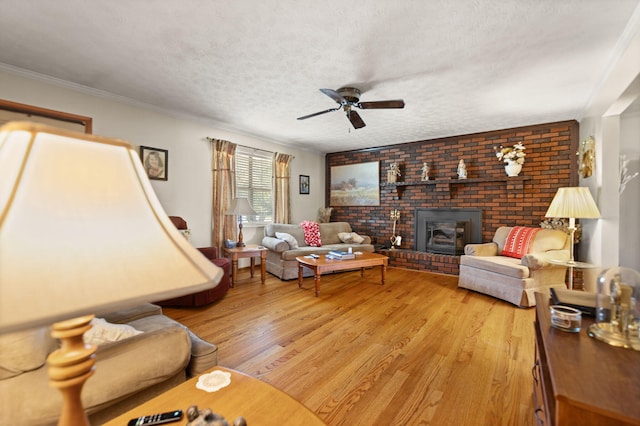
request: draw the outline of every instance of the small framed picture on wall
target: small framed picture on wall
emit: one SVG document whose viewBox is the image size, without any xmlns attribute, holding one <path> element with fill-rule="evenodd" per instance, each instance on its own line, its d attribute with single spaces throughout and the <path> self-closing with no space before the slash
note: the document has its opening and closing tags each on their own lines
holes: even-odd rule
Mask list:
<svg viewBox="0 0 640 426">
<path fill-rule="evenodd" d="M 161 149 L 144 146 L 140 146 L 140 154 L 143 165 L 149 179 L 156 180 L 161 180 L 168 181 L 168 150 Z"/>
<path fill-rule="evenodd" d="M 309 194 L 310 192 L 310 177 L 305 175 L 300 175 L 299 178 L 299 193 L 302 194 Z"/>
</svg>

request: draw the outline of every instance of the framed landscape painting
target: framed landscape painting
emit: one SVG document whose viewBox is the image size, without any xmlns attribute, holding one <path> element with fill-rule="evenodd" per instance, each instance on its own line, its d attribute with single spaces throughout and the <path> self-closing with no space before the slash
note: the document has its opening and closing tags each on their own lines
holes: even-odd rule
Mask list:
<svg viewBox="0 0 640 426">
<path fill-rule="evenodd" d="M 330 206 L 376 206 L 380 205 L 379 179 L 379 162 L 368 162 L 356 164 L 340 166 L 332 166 L 330 172 Z"/>
</svg>

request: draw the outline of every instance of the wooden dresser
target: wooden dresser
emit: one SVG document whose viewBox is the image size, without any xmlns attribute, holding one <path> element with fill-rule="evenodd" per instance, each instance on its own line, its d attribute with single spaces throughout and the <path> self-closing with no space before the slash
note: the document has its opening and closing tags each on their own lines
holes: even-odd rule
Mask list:
<svg viewBox="0 0 640 426">
<path fill-rule="evenodd" d="M 570 333 L 551 327 L 548 296 L 536 292 L 536 355 L 533 369 L 535 414 L 539 425 L 640 425 L 640 352 L 629 349 L 617 348 L 587 336 L 587 329 L 593 322 L 593 318 L 582 317 L 582 330 L 578 333 Z"/>
</svg>

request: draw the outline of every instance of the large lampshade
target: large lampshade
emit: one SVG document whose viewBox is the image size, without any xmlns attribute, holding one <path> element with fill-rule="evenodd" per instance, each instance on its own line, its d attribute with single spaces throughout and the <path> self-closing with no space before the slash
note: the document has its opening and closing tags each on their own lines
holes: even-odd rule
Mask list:
<svg viewBox="0 0 640 426">
<path fill-rule="evenodd" d="M 88 421 L 82 407 L 80 394 L 85 381 L 94 373 L 96 347 L 83 342 L 83 333 L 89 329 L 93 315 L 142 303 L 175 297 L 216 286 L 223 271 L 208 260 L 181 235 L 164 212 L 150 184 L 135 150 L 127 142 L 75 133 L 32 123 L 10 123 L 0 128 L 0 334 L 52 324 L 52 336 L 60 339 L 62 346 L 48 356 L 50 384 L 62 392 L 63 402 L 58 425 L 86 425 Z"/>
<path fill-rule="evenodd" d="M 136 152 L 127 142 L 75 133 L 30 123 L 11 123 L 0 128 L 0 333 L 43 325 L 87 313 L 100 313 L 141 303 L 175 297 L 215 286 L 223 272 L 192 247 L 177 230 L 164 212 L 150 184 Z"/>
<path fill-rule="evenodd" d="M 251 216 L 256 215 L 255 211 L 247 198 L 236 198 L 233 202 L 231 208 L 225 213 L 229 215 L 244 216 Z"/>
<path fill-rule="evenodd" d="M 550 205 L 544 217 L 565 218 L 600 218 L 600 213 L 594 200 L 590 192 L 588 187 L 567 187 L 563 188 L 559 188 Z"/>
</svg>

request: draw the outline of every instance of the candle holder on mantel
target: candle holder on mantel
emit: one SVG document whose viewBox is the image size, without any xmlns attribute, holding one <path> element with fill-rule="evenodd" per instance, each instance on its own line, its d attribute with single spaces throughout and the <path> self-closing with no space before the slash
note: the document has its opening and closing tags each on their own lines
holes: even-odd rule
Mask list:
<svg viewBox="0 0 640 426">
<path fill-rule="evenodd" d="M 390 237 L 391 245 L 390 249 L 392 250 L 395 249 L 396 246 L 399 247 L 401 243 L 402 237 L 398 235 L 396 235 L 396 224 L 400 217 L 400 213 L 397 209 L 393 209 L 392 211 L 391 209 L 390 217 L 393 222 L 393 234 L 391 238 Z"/>
</svg>

